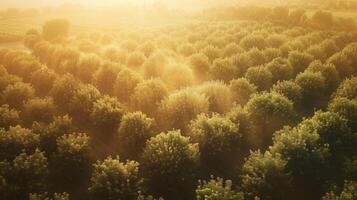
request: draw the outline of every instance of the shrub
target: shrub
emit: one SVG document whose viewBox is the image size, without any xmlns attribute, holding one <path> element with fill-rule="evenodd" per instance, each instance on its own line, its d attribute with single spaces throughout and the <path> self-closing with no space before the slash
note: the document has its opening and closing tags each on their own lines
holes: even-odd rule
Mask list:
<svg viewBox="0 0 357 200">
<path fill-rule="evenodd" d="M 61 77 L 57 79 L 56 79 L 50 92 L 50 94 L 53 98 L 54 102 L 57 106 L 62 108 L 63 110 L 68 111 L 69 109 L 69 104 L 72 98 L 74 97 L 77 90 L 79 86 L 79 84 L 72 75 L 68 74 L 66 74 Z"/>
<path fill-rule="evenodd" d="M 129 55 L 127 59 L 127 65 L 130 67 L 134 68 L 138 68 L 144 63 L 146 58 L 144 54 L 140 52 L 134 52 L 130 54 Z"/>
<path fill-rule="evenodd" d="M 278 82 L 273 86 L 271 91 L 278 93 L 285 96 L 286 97 L 296 105 L 300 105 L 302 98 L 302 93 L 303 91 L 301 87 L 293 81 L 289 80 L 291 81 L 280 81 Z"/>
<path fill-rule="evenodd" d="M 337 90 L 335 96 L 340 97 L 344 97 L 349 99 L 353 99 L 357 98 L 357 77 L 352 77 L 352 78 L 344 80 L 340 85 Z"/>
<path fill-rule="evenodd" d="M 251 34 L 252 35 L 247 35 L 246 37 L 242 38 L 239 44 L 241 47 L 247 50 L 254 48 L 259 48 L 257 49 L 261 50 L 267 47 L 266 41 L 263 36 L 259 35 L 255 35 Z"/>
<path fill-rule="evenodd" d="M 253 62 L 249 59 L 251 59 L 246 52 L 241 54 L 235 55 L 230 58 L 232 65 L 234 65 L 236 68 L 237 77 L 242 77 L 246 73 L 247 69 L 253 65 Z"/>
<path fill-rule="evenodd" d="M 94 85 L 104 94 L 112 94 L 115 81 L 120 70 L 120 67 L 117 66 L 112 63 L 106 63 L 103 65 L 95 72 L 94 77 Z"/>
<path fill-rule="evenodd" d="M 190 57 L 190 65 L 192 69 L 194 76 L 201 81 L 203 81 L 207 79 L 210 66 L 209 60 L 207 56 L 201 53 L 197 53 L 199 54 L 195 54 Z"/>
<path fill-rule="evenodd" d="M 193 83 L 193 79 L 192 70 L 189 68 L 185 66 L 173 65 L 175 66 L 171 66 L 166 69 L 163 75 L 163 79 L 167 84 L 169 88 L 173 90 L 178 89 L 180 89 L 188 86 L 192 84 Z"/>
<path fill-rule="evenodd" d="M 291 51 L 288 56 L 289 63 L 290 63 L 294 70 L 295 74 L 297 74 L 304 71 L 313 60 L 313 57 L 310 55 L 306 53 L 297 51 Z"/>
<path fill-rule="evenodd" d="M 87 55 L 82 57 L 81 58 L 77 66 L 78 70 L 77 73 L 78 77 L 82 82 L 86 83 L 90 83 L 92 82 L 94 73 L 97 71 L 100 66 L 101 66 L 102 62 L 100 58 L 94 55 Z"/>
<path fill-rule="evenodd" d="M 57 78 L 55 72 L 45 67 L 43 67 L 31 73 L 30 82 L 34 87 L 36 89 L 36 93 L 40 96 L 44 96 L 48 95 L 49 92 L 53 86 L 54 83 L 56 78 Z"/>
<path fill-rule="evenodd" d="M 271 73 L 273 76 L 273 82 L 276 83 L 277 81 L 288 80 L 292 78 L 293 78 L 293 69 L 287 60 L 281 58 L 277 58 L 273 60 L 265 66 Z"/>
</svg>

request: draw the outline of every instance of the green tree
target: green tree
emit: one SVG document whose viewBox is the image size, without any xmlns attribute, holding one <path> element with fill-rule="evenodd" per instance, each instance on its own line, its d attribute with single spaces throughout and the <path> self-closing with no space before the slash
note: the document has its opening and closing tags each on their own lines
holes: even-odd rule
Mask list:
<svg viewBox="0 0 357 200">
<path fill-rule="evenodd" d="M 294 105 L 294 106 L 301 105 L 302 97 L 302 93 L 303 91 L 301 87 L 293 81 L 289 80 L 290 81 L 280 81 L 278 82 L 274 85 L 273 86 L 271 90 L 273 92 L 275 92 L 285 96 L 286 97 L 295 104 Z"/>
<path fill-rule="evenodd" d="M 230 89 L 228 85 L 220 81 L 209 81 L 211 82 L 206 82 L 203 84 L 198 88 L 199 92 L 200 93 L 204 95 L 208 98 L 209 106 L 209 112 L 225 113 L 229 111 L 232 105 L 232 95 Z"/>
<path fill-rule="evenodd" d="M 353 200 L 357 198 L 357 183 L 354 181 L 346 181 L 344 185 L 343 190 L 338 194 L 332 191 L 326 194 L 322 199 L 323 200 Z"/>
<path fill-rule="evenodd" d="M 142 77 L 139 74 L 132 70 L 128 69 L 123 69 L 122 71 L 118 73 L 114 86 L 114 93 L 118 98 L 120 102 L 125 103 L 129 102 L 130 98 L 130 97 L 134 92 L 135 87 L 142 81 Z"/>
<path fill-rule="evenodd" d="M 241 142 L 242 135 L 239 131 L 239 125 L 234 124 L 231 120 L 223 116 L 215 115 L 210 117 L 206 115 L 199 115 L 196 119 L 191 122 L 190 127 L 190 135 L 193 141 L 199 143 L 199 148 L 201 155 L 201 161 L 203 165 L 206 170 L 205 173 L 209 175 L 211 174 L 215 174 L 226 177 L 231 177 L 233 171 L 232 167 L 237 160 L 230 155 L 238 155 L 235 157 L 240 158 L 242 154 L 240 148 L 242 147 Z"/>
<path fill-rule="evenodd" d="M 61 78 L 56 79 L 50 92 L 50 94 L 53 98 L 55 104 L 59 107 L 65 111 L 68 111 L 71 99 L 73 98 L 76 93 L 77 89 L 79 88 L 79 84 L 72 75 L 68 74 L 66 74 L 60 77 Z"/>
<path fill-rule="evenodd" d="M 141 189 L 142 183 L 142 179 L 139 174 L 139 163 L 132 161 L 127 161 L 126 163 L 120 162 L 119 158 L 114 159 L 109 157 L 102 162 L 98 161 L 94 166 L 94 169 L 90 181 L 90 187 L 88 188 L 91 199 L 96 200 L 103 200 L 101 199 L 111 200 L 124 199 L 133 200 L 137 198 L 139 194 L 138 193 Z"/>
<path fill-rule="evenodd" d="M 196 199 L 199 200 L 244 200 L 244 194 L 240 192 L 238 192 L 232 189 L 232 181 L 230 180 L 225 180 L 221 178 L 217 178 L 211 177 L 212 178 L 208 181 L 199 181 L 199 183 L 196 190 Z"/>
<path fill-rule="evenodd" d="M 285 172 L 285 169 L 287 162 L 280 158 L 280 156 L 271 154 L 269 151 L 262 153 L 259 151 L 255 151 L 257 152 L 252 152 L 248 158 L 245 162 L 242 169 L 242 187 L 246 194 L 249 199 L 254 199 L 254 197 L 258 197 L 264 199 L 272 200 L 281 199 L 286 199 L 291 198 L 291 189 L 292 191 L 291 176 Z"/>
<path fill-rule="evenodd" d="M 14 109 L 9 108 L 9 105 L 5 104 L 1 106 L 0 107 L 0 127 L 7 129 L 11 126 L 15 126 L 19 124 L 20 123 L 20 119 L 19 114 L 20 112 Z"/>
<path fill-rule="evenodd" d="M 28 100 L 24 105 L 23 118 L 25 122 L 29 125 L 32 125 L 33 122 L 40 122 L 47 123 L 51 122 L 55 114 L 56 110 L 56 108 L 53 102 L 52 98 L 48 97 L 44 98 L 36 98 Z"/>
<path fill-rule="evenodd" d="M 199 152 L 197 144 L 191 144 L 189 138 L 181 135 L 179 131 L 171 131 L 167 133 L 162 133 L 152 138 L 148 141 L 143 154 L 141 163 L 144 180 L 144 183 L 149 193 L 157 196 L 161 196 L 168 199 L 192 199 L 194 196 L 194 189 L 196 181 L 197 170 L 199 158 Z"/>
<path fill-rule="evenodd" d="M 243 106 L 247 103 L 251 96 L 256 93 L 256 86 L 252 84 L 245 78 L 238 78 L 240 79 L 235 79 L 230 82 L 230 90 L 232 94 L 232 98 L 234 102 Z"/>
<path fill-rule="evenodd" d="M 120 150 L 125 156 L 130 159 L 137 159 L 141 154 L 145 145 L 147 140 L 154 136 L 154 131 L 156 127 L 154 119 L 148 117 L 144 114 L 140 112 L 136 112 L 132 113 L 128 113 L 124 115 L 121 121 L 118 131 L 118 135 Z"/>
<path fill-rule="evenodd" d="M 263 66 L 259 66 L 257 67 L 250 67 L 247 71 L 245 75 L 245 77 L 248 81 L 256 86 L 258 91 L 268 90 L 272 85 L 273 83 L 273 74 Z"/>
<path fill-rule="evenodd" d="M 21 82 L 20 82 L 15 83 L 15 84 L 7 86 L 3 92 L 2 98 L 3 102 L 6 102 L 9 106 L 14 108 L 19 109 L 23 107 L 23 103 L 28 100 L 34 97 L 35 93 L 35 91 L 31 85 Z"/>
<path fill-rule="evenodd" d="M 288 80 L 292 78 L 293 78 L 293 69 L 289 62 L 285 59 L 281 58 L 276 58 L 273 60 L 265 66 L 271 73 L 273 76 L 273 83 L 276 83 L 277 81 Z"/>
</svg>

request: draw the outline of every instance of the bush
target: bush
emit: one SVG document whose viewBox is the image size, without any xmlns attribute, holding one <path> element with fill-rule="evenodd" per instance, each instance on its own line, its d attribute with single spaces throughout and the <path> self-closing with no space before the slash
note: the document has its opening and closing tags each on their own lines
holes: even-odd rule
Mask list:
<svg viewBox="0 0 357 200">
<path fill-rule="evenodd" d="M 68 35 L 69 31 L 70 25 L 68 21 L 64 19 L 55 19 L 46 22 L 43 27 L 43 31 L 42 33 L 43 37 L 47 40 L 53 40 L 58 38 L 59 37 L 65 37 Z"/>
<path fill-rule="evenodd" d="M 94 165 L 94 169 L 92 174 L 90 186 L 88 190 L 90 194 L 91 199 L 95 200 L 108 199 L 106 200 L 127 199 L 136 199 L 139 195 L 138 193 L 141 189 L 142 180 L 139 175 L 139 163 L 132 161 L 128 161 L 125 163 L 120 162 L 118 157 L 114 159 L 109 157 L 102 162 L 98 161 Z"/>
<path fill-rule="evenodd" d="M 252 67 L 248 69 L 245 75 L 245 77 L 248 81 L 256 86 L 258 91 L 268 90 L 272 85 L 273 83 L 273 74 L 264 67 L 262 66 L 258 66 L 260 67 Z"/>
<path fill-rule="evenodd" d="M 245 78 L 238 78 L 240 79 L 235 79 L 230 82 L 230 90 L 232 94 L 232 98 L 234 102 L 243 106 L 247 103 L 250 98 L 252 94 L 256 93 L 256 87 L 252 84 Z"/>
<path fill-rule="evenodd" d="M 194 197 L 194 189 L 196 182 L 196 176 L 199 157 L 199 152 L 197 144 L 191 144 L 188 137 L 181 136 L 180 131 L 171 131 L 166 134 L 162 133 L 152 138 L 148 141 L 143 153 L 142 160 L 142 170 L 144 179 L 144 183 L 150 194 L 168 199 L 190 199 Z"/>
<path fill-rule="evenodd" d="M 117 134 L 119 142 L 120 152 L 126 157 L 130 159 L 138 159 L 142 152 L 145 146 L 147 140 L 154 136 L 154 131 L 156 126 L 154 119 L 149 118 L 144 114 L 140 112 L 136 112 L 132 113 L 128 113 L 124 115 L 121 121 Z"/>
<path fill-rule="evenodd" d="M 196 93 L 195 91 L 188 89 L 183 89 L 172 94 L 166 98 L 161 102 L 160 109 L 160 116 L 162 117 L 161 121 L 164 125 L 163 126 L 167 129 L 173 128 L 176 129 L 180 129 L 183 133 L 187 133 L 187 127 L 190 121 L 192 120 L 199 114 L 208 112 L 209 104 L 208 99 L 204 95 Z"/>
</svg>

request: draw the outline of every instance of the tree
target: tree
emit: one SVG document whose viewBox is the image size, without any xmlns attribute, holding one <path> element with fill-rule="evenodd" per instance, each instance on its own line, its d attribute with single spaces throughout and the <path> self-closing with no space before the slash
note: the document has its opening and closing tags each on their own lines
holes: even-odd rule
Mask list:
<svg viewBox="0 0 357 200">
<path fill-rule="evenodd" d="M 154 131 L 156 127 L 154 119 L 148 117 L 144 114 L 140 112 L 136 112 L 132 113 L 128 113 L 124 115 L 121 121 L 118 131 L 118 137 L 120 149 L 123 155 L 127 158 L 136 160 L 141 154 L 145 146 L 147 140 L 154 136 Z"/>
<path fill-rule="evenodd" d="M 40 96 L 46 96 L 52 88 L 56 78 L 57 78 L 55 72 L 45 67 L 43 67 L 31 73 L 30 82 L 34 87 L 36 89 L 36 93 Z"/>
<path fill-rule="evenodd" d="M 208 98 L 209 106 L 209 112 L 225 113 L 229 111 L 232 105 L 232 95 L 229 86 L 224 83 L 220 81 L 209 81 L 211 82 L 206 82 L 203 84 L 198 88 L 199 92 L 200 93 L 204 95 Z"/>
<path fill-rule="evenodd" d="M 112 136 L 112 134 L 118 127 L 120 123 L 122 117 L 124 113 L 124 110 L 122 106 L 118 101 L 116 98 L 113 98 L 105 95 L 94 103 L 90 116 L 92 122 L 97 129 L 104 131 L 105 136 Z"/>
<path fill-rule="evenodd" d="M 124 103 L 128 103 L 130 99 L 130 97 L 134 92 L 135 87 L 142 81 L 142 77 L 139 74 L 132 70 L 128 69 L 123 69 L 122 71 L 118 73 L 114 86 L 114 92 L 113 92 L 118 98 L 120 102 Z"/>
<path fill-rule="evenodd" d="M 139 111 L 141 111 L 150 117 L 154 117 L 156 115 L 157 109 L 160 103 L 168 94 L 168 90 L 165 84 L 159 79 L 150 79 L 144 81 L 140 83 L 135 87 L 134 92 L 132 96 L 130 101 L 134 110 Z"/>
<path fill-rule="evenodd" d="M 10 127 L 8 131 L 3 130 L 5 129 L 0 129 L 0 144 L 1 142 L 0 149 L 1 149 L 0 154 L 0 160 L 6 160 L 4 159 L 12 160 L 12 159 L 23 151 L 30 153 L 32 153 L 40 146 L 40 142 L 39 135 L 34 133 L 29 129 L 23 128 L 18 125 L 14 127 Z"/>
<path fill-rule="evenodd" d="M 297 74 L 304 71 L 313 60 L 313 57 L 310 55 L 306 53 L 298 51 L 291 51 L 288 56 L 288 60 L 292 67 L 293 67 L 295 74 Z"/>
<path fill-rule="evenodd" d="M 75 197 L 79 195 L 83 197 L 83 194 L 79 194 L 77 190 L 85 185 L 86 181 L 90 176 L 90 167 L 91 163 L 90 152 L 90 138 L 86 134 L 80 133 L 78 134 L 74 133 L 72 134 L 66 134 L 58 138 L 57 139 L 57 149 L 52 156 L 50 165 L 51 173 L 51 177 L 55 185 L 55 188 L 60 191 L 67 191 Z"/>
<path fill-rule="evenodd" d="M 19 124 L 20 123 L 20 119 L 19 114 L 20 112 L 14 109 L 9 108 L 9 105 L 5 104 L 1 106 L 0 107 L 0 127 L 7 129 L 11 126 L 15 126 Z"/>
<path fill-rule="evenodd" d="M 234 55 L 230 58 L 231 62 L 236 68 L 237 77 L 243 77 L 249 67 L 253 66 L 253 61 L 252 63 L 251 59 L 247 53 L 240 53 L 242 54 L 238 54 Z"/>
<path fill-rule="evenodd" d="M 196 190 L 196 199 L 199 200 L 244 200 L 244 194 L 240 192 L 238 192 L 232 189 L 232 181 L 230 180 L 225 180 L 221 178 L 214 178 L 213 175 L 209 181 L 199 181 L 199 183 Z"/>
<path fill-rule="evenodd" d="M 333 64 L 322 64 L 322 62 L 320 61 L 313 61 L 308 67 L 306 70 L 306 71 L 318 73 L 319 71 L 324 78 L 325 78 L 326 86 L 327 86 L 326 90 L 327 94 L 330 94 L 336 90 L 340 82 L 340 78 L 338 72 Z"/>
<path fill-rule="evenodd" d="M 210 67 L 209 72 L 211 79 L 214 80 L 224 81 L 226 83 L 237 77 L 237 70 L 235 66 L 235 65 L 232 64 L 229 59 L 225 58 L 226 59 L 220 58 L 215 60 L 214 59 L 213 65 Z"/>
<path fill-rule="evenodd" d="M 293 78 L 293 69 L 290 64 L 286 59 L 280 58 L 276 58 L 273 60 L 265 66 L 271 73 L 273 76 L 273 83 L 276 83 L 277 81 L 288 80 L 292 78 Z"/>
<path fill-rule="evenodd" d="M 340 97 L 344 97 L 349 99 L 353 99 L 357 98 L 357 86 L 356 88 L 357 82 L 357 77 L 352 77 L 350 78 L 345 80 L 341 83 L 336 92 L 335 96 Z"/>
<path fill-rule="evenodd" d="M 245 75 L 245 77 L 248 81 L 256 86 L 258 91 L 268 90 L 272 85 L 273 83 L 273 74 L 264 67 L 263 66 L 260 66 L 256 67 L 250 67 L 247 71 Z"/>
<path fill-rule="evenodd" d="M 15 83 L 15 84 L 7 86 L 3 92 L 2 98 L 3 102 L 6 102 L 9 106 L 14 108 L 19 109 L 23 107 L 23 103 L 28 100 L 34 97 L 35 91 L 30 84 L 28 84 L 21 82 L 20 82 Z"/>
<path fill-rule="evenodd" d="M 241 139 L 242 135 L 239 131 L 239 125 L 234 124 L 230 119 L 223 116 L 215 115 L 209 116 L 202 114 L 190 123 L 190 135 L 193 141 L 199 143 L 199 148 L 201 155 L 201 161 L 206 171 L 204 172 L 208 175 L 212 174 L 216 174 L 220 176 L 228 177 L 232 177 L 232 166 L 236 163 L 236 159 L 232 158 L 231 155 L 237 155 L 237 159 L 241 157 Z"/>
<path fill-rule="evenodd" d="M 334 26 L 334 21 L 333 14 L 330 12 L 319 10 L 320 11 L 316 11 L 311 18 L 311 23 L 314 27 L 321 28 L 328 28 Z"/>
<path fill-rule="evenodd" d="M 281 128 L 285 125 L 292 124 L 295 120 L 296 114 L 292 102 L 285 97 L 277 93 L 271 92 L 273 93 L 266 93 L 258 94 L 252 97 L 249 101 L 246 106 L 247 111 L 249 114 L 251 119 L 255 125 L 258 143 L 260 147 L 268 147 L 271 143 L 272 134 L 277 130 Z"/>
<path fill-rule="evenodd" d="M 177 65 L 173 65 L 166 68 L 164 73 L 163 75 L 163 79 L 170 90 L 178 90 L 185 87 L 192 85 L 193 81 L 193 76 L 192 71 L 189 67 Z"/>
<path fill-rule="evenodd" d="M 8 185 L 8 188 L 5 193 L 0 194 L 0 197 L 7 199 L 28 199 L 28 193 L 38 193 L 46 191 L 48 184 L 48 162 L 43 152 L 41 152 L 37 149 L 36 151 L 30 154 L 24 153 L 24 152 L 15 157 L 13 161 L 9 163 L 7 169 L 1 172 L 5 180 Z"/>
<path fill-rule="evenodd" d="M 142 180 L 139 175 L 139 163 L 134 161 L 127 161 L 126 163 L 120 162 L 119 157 L 115 158 L 115 159 L 109 157 L 102 162 L 98 161 L 94 165 L 94 169 L 90 181 L 90 187 L 88 188 L 91 199 L 96 200 L 100 200 L 104 199 L 108 200 L 127 199 L 134 199 L 138 198 L 138 191 L 140 191 L 142 186 Z"/>
<path fill-rule="evenodd" d="M 141 161 L 145 187 L 148 189 L 149 193 L 155 196 L 161 196 L 167 199 L 191 199 L 194 195 L 194 188 L 196 181 L 196 176 L 199 157 L 199 152 L 197 144 L 191 144 L 189 138 L 181 135 L 179 131 L 171 131 L 167 133 L 161 133 L 148 141 L 143 153 Z"/>
<path fill-rule="evenodd" d="M 71 200 L 68 198 L 70 198 L 68 193 L 64 192 L 62 193 L 55 193 L 53 194 L 53 198 L 50 198 L 48 194 L 46 193 L 31 193 L 29 196 L 29 200 Z"/>
<path fill-rule="evenodd" d="M 301 105 L 302 95 L 303 90 L 302 89 L 300 86 L 293 81 L 289 80 L 290 81 L 279 81 L 274 85 L 273 86 L 271 90 L 273 92 L 275 92 L 285 96 L 286 97 L 295 104 L 294 105 L 294 106 Z"/>
<path fill-rule="evenodd" d="M 47 97 L 43 99 L 37 98 L 32 99 L 28 101 L 24 104 L 24 109 L 23 113 L 24 121 L 29 125 L 30 125 L 34 122 L 38 122 L 47 123 L 51 122 L 55 114 L 56 108 L 53 102 L 52 98 Z"/>
<path fill-rule="evenodd" d="M 259 35 L 250 34 L 243 38 L 241 40 L 239 44 L 240 46 L 246 50 L 248 50 L 254 48 L 259 48 L 257 49 L 261 50 L 267 47 L 266 41 L 263 36 Z"/>
<path fill-rule="evenodd" d="M 326 194 L 322 199 L 323 200 L 353 200 L 357 198 L 357 183 L 354 181 L 345 181 L 345 183 L 342 191 L 338 194 L 332 191 Z"/>
<path fill-rule="evenodd" d="M 93 76 L 93 81 L 94 85 L 98 88 L 101 93 L 106 94 L 108 95 L 113 93 L 113 89 L 115 81 L 120 70 L 120 66 L 117 66 L 112 63 L 106 62 L 97 70 Z"/>
<path fill-rule="evenodd" d="M 326 84 L 325 79 L 320 72 L 303 72 L 305 73 L 301 73 L 295 78 L 295 82 L 302 88 L 302 105 L 304 105 L 306 110 L 310 110 L 310 113 L 313 108 L 320 108 L 324 107 L 324 102 L 326 102 L 324 99 L 326 96 L 327 85 Z"/>
<path fill-rule="evenodd" d="M 79 79 L 85 83 L 90 83 L 92 82 L 94 73 L 95 73 L 102 64 L 102 61 L 100 57 L 93 55 L 87 55 L 82 57 L 81 58 L 77 67 L 78 69 L 77 74 Z"/>
<path fill-rule="evenodd" d="M 60 77 L 61 78 L 56 79 L 50 92 L 50 94 L 53 98 L 55 104 L 62 109 L 66 111 L 68 111 L 71 100 L 75 95 L 78 88 L 79 88 L 79 84 L 72 75 L 68 74 L 66 74 Z"/>
<path fill-rule="evenodd" d="M 162 101 L 159 110 L 161 118 L 163 125 L 166 129 L 180 129 L 183 133 L 187 133 L 187 127 L 190 121 L 194 119 L 197 115 L 203 113 L 207 113 L 209 108 L 209 101 L 204 95 L 197 93 L 191 89 L 187 88 L 182 90 L 181 90 L 174 93 L 169 96 Z"/>
<path fill-rule="evenodd" d="M 130 53 L 127 59 L 127 65 L 132 68 L 136 69 L 140 67 L 145 61 L 146 58 L 144 54 L 140 52 L 133 52 L 131 53 Z"/>
<path fill-rule="evenodd" d="M 200 79 L 198 80 L 203 81 L 207 79 L 210 66 L 209 60 L 207 56 L 201 53 L 197 53 L 199 54 L 195 54 L 190 57 L 190 65 L 191 67 L 195 78 Z"/>
<path fill-rule="evenodd" d="M 246 78 L 238 78 L 240 79 L 235 79 L 230 82 L 230 90 L 232 94 L 232 98 L 234 102 L 243 106 L 247 103 L 251 96 L 252 95 L 256 93 L 256 86 L 255 86 L 249 82 Z"/>
<path fill-rule="evenodd" d="M 70 99 L 69 106 L 69 113 L 75 118 L 84 123 L 88 123 L 90 119 L 90 115 L 95 102 L 100 99 L 101 95 L 99 91 L 92 85 L 89 84 L 85 85 L 80 85 L 78 89 L 76 91 L 72 99 Z"/>
<path fill-rule="evenodd" d="M 68 21 L 64 19 L 54 19 L 49 21 L 48 21 L 44 24 L 42 33 L 43 37 L 47 40 L 53 40 L 58 38 L 59 37 L 65 37 L 68 35 L 69 31 L 70 25 Z"/>
<path fill-rule="evenodd" d="M 285 172 L 285 169 L 287 162 L 280 158 L 279 155 L 274 155 L 267 151 L 264 154 L 259 151 L 255 151 L 257 152 L 252 152 L 248 158 L 245 162 L 242 169 L 242 187 L 248 197 L 252 199 L 258 197 L 264 199 L 272 200 L 277 199 L 286 199 L 291 197 L 291 191 L 292 187 L 291 182 L 291 178 L 289 174 Z"/>
<path fill-rule="evenodd" d="M 336 97 L 338 98 L 334 98 L 329 104 L 328 109 L 329 111 L 338 113 L 344 118 L 347 120 L 348 127 L 350 127 L 352 132 L 356 132 L 357 130 L 357 100 L 355 99 L 353 99 L 351 100 L 344 97 Z"/>
</svg>

